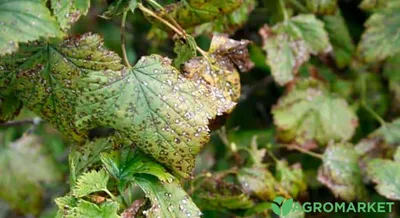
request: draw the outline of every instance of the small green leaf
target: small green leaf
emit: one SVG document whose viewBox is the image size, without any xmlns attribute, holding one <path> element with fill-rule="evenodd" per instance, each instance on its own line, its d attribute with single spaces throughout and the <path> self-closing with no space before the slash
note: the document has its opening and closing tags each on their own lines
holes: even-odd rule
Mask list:
<svg viewBox="0 0 400 218">
<path fill-rule="evenodd" d="M 254 194 L 258 197 L 263 200 L 270 200 L 274 199 L 276 195 L 275 190 L 276 183 L 275 179 L 271 173 L 265 168 L 261 167 L 254 167 L 252 168 L 241 168 L 238 173 L 238 179 L 241 184 L 244 191 L 249 194 Z"/>
<path fill-rule="evenodd" d="M 77 207 L 72 208 L 65 217 L 66 218 L 95 218 L 93 217 L 100 218 L 120 218 L 120 217 L 117 213 L 119 207 L 118 203 L 114 202 L 105 202 L 100 205 L 97 205 L 93 203 L 84 200 L 80 200 L 77 205 Z"/>
<path fill-rule="evenodd" d="M 191 174 L 194 165 L 195 155 L 199 153 L 201 146 L 209 141 L 208 119 L 212 119 L 233 107 L 234 103 L 226 99 L 219 90 L 200 83 L 196 83 L 186 79 L 174 68 L 170 64 L 170 60 L 157 55 L 142 57 L 133 68 L 120 71 L 101 71 L 91 72 L 90 77 L 81 80 L 83 88 L 77 109 L 77 126 L 82 130 L 88 130 L 100 126 L 107 126 L 115 129 L 124 137 L 131 140 L 143 151 L 167 166 L 180 176 L 187 177 Z"/>
<path fill-rule="evenodd" d="M 306 3 L 308 9 L 313 13 L 321 15 L 330 15 L 335 14 L 335 13 L 337 9 L 337 0 L 307 0 Z"/>
<path fill-rule="evenodd" d="M 329 51 L 331 47 L 330 46 L 328 35 L 324 28 L 324 24 L 313 15 L 305 14 L 307 15 L 299 15 L 290 19 L 271 28 L 267 26 L 262 27 L 259 32 L 263 39 L 263 48 L 267 53 L 267 64 L 270 65 L 272 73 L 276 82 L 281 85 L 284 85 L 293 80 L 300 66 L 308 60 L 311 54 L 316 54 Z"/>
<path fill-rule="evenodd" d="M 352 201 L 356 199 L 363 200 L 366 196 L 366 190 L 362 180 L 361 170 L 358 164 L 359 156 L 354 149 L 353 145 L 349 143 L 341 143 L 339 144 L 330 144 L 326 149 L 323 156 L 323 164 L 320 168 L 318 174 L 318 180 L 325 185 L 334 193 L 336 197 L 339 197 L 347 201 Z"/>
<path fill-rule="evenodd" d="M 339 68 L 343 68 L 347 66 L 351 63 L 352 58 L 355 47 L 347 26 L 343 17 L 340 12 L 339 12 L 334 15 L 328 16 L 323 16 L 323 20 L 325 24 L 325 29 L 327 30 L 331 44 L 332 44 L 334 57 L 336 63 Z"/>
<path fill-rule="evenodd" d="M 8 121 L 11 120 L 18 115 L 22 107 L 23 106 L 21 101 L 17 99 L 14 95 L 3 95 L 5 96 L 0 95 L 0 123 L 3 123 Z"/>
<path fill-rule="evenodd" d="M 285 200 L 281 207 L 282 213 L 281 215 L 286 216 L 291 210 L 293 206 L 293 199 L 291 198 L 286 200 Z"/>
<path fill-rule="evenodd" d="M 377 192 L 389 199 L 394 200 L 400 200 L 400 164 L 393 161 L 382 159 L 374 159 L 367 164 L 367 171 L 368 176 L 372 178 L 373 182 L 377 184 L 375 188 L 376 188 Z"/>
<path fill-rule="evenodd" d="M 290 142 L 294 141 L 302 145 L 312 142 L 317 142 L 323 146 L 332 140 L 337 141 L 347 140 L 351 138 L 355 132 L 355 128 L 358 124 L 356 115 L 348 105 L 346 101 L 328 92 L 325 88 L 322 83 L 312 79 L 307 80 L 301 80 L 297 82 L 294 88 L 285 95 L 281 97 L 277 104 L 273 107 L 272 112 L 274 118 L 274 122 L 278 129 L 278 135 L 279 139 L 286 142 Z"/>
<path fill-rule="evenodd" d="M 87 138 L 88 132 L 79 132 L 75 126 L 75 109 L 78 96 L 81 96 L 78 81 L 83 77 L 95 78 L 91 77 L 93 71 L 116 70 L 121 69 L 120 59 L 116 54 L 105 49 L 102 40 L 99 35 L 85 34 L 81 36 L 69 38 L 60 43 L 51 43 L 47 44 L 41 43 L 29 46 L 25 45 L 21 47 L 20 51 L 12 55 L 6 56 L 0 59 L 0 78 L 3 74 L 9 74 L 12 76 L 6 80 L 12 82 L 8 85 L 13 87 L 15 95 L 23 102 L 26 107 L 34 112 L 53 125 L 70 138 L 77 141 L 83 141 Z"/>
<path fill-rule="evenodd" d="M 21 138 L 9 144 L 1 141 L 0 146 L 0 175 L 1 173 L 0 186 L 1 191 L 0 194 L 0 198 L 8 203 L 11 208 L 15 208 L 24 213 L 38 215 L 41 207 L 43 194 L 46 192 L 44 185 L 50 185 L 56 183 L 60 179 L 61 175 L 54 160 L 49 156 L 45 155 L 45 150 L 40 143 L 40 139 L 38 137 L 30 135 Z M 5 133 L 0 133 L 0 140 Z"/>
<path fill-rule="evenodd" d="M 69 29 L 72 24 L 79 20 L 80 17 L 87 14 L 90 7 L 90 0 L 51 0 L 51 7 L 55 16 L 57 19 L 61 28 L 61 29 L 65 31 Z"/>
<path fill-rule="evenodd" d="M 165 183 L 161 183 L 156 177 L 152 176 L 137 176 L 135 179 L 135 183 L 143 190 L 151 202 L 152 206 L 147 210 L 143 212 L 147 217 L 152 218 L 160 217 L 167 218 L 194 217 L 199 217 L 203 214 L 201 212 L 193 202 L 191 198 L 187 194 L 181 186 L 178 181 L 169 182 Z"/>
<path fill-rule="evenodd" d="M 176 59 L 174 61 L 174 66 L 178 68 L 185 62 L 194 57 L 197 55 L 196 48 L 196 42 L 194 38 L 190 35 L 187 35 L 185 40 L 181 39 L 176 40 L 175 43 L 174 51 L 177 55 Z"/>
<path fill-rule="evenodd" d="M 76 197 L 83 197 L 88 195 L 94 192 L 102 191 L 107 189 L 107 185 L 109 178 L 108 174 L 103 170 L 102 169 L 98 171 L 94 170 L 87 172 L 81 175 L 78 179 L 75 186 L 72 190 L 73 195 Z"/>
<path fill-rule="evenodd" d="M 107 9 L 101 16 L 102 17 L 108 19 L 121 15 L 121 14 L 130 10 L 133 14 L 136 8 L 138 3 L 137 0 L 116 0 L 112 2 Z"/>
<path fill-rule="evenodd" d="M 390 1 L 387 6 L 383 9 L 376 12 L 366 21 L 365 25 L 366 29 L 362 36 L 361 40 L 358 46 L 358 54 L 361 58 L 367 62 L 372 62 L 381 61 L 388 57 L 392 56 L 400 51 L 400 34 L 398 34 L 398 30 L 400 27 L 400 1 Z"/>
<path fill-rule="evenodd" d="M 36 40 L 42 37 L 60 37 L 62 34 L 56 21 L 52 18 L 50 13 L 43 0 L 0 0 L 0 56 L 17 51 L 19 42 L 27 42 Z"/>
<path fill-rule="evenodd" d="M 289 167 L 287 162 L 285 160 L 281 160 L 277 162 L 276 167 L 276 178 L 279 182 L 280 186 L 289 193 L 289 195 L 295 198 L 301 193 L 306 191 L 307 190 L 307 186 L 303 172 L 303 171 L 300 164 L 295 164 Z"/>
</svg>

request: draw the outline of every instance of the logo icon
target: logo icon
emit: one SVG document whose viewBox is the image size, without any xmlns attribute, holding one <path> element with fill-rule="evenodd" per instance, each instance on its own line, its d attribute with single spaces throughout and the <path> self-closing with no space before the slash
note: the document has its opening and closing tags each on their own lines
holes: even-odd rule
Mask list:
<svg viewBox="0 0 400 218">
<path fill-rule="evenodd" d="M 285 216 L 288 214 L 289 214 L 293 207 L 293 202 L 295 201 L 291 198 L 286 200 L 286 199 L 280 196 L 277 196 L 273 201 L 271 206 L 274 213 L 279 216 Z"/>
</svg>

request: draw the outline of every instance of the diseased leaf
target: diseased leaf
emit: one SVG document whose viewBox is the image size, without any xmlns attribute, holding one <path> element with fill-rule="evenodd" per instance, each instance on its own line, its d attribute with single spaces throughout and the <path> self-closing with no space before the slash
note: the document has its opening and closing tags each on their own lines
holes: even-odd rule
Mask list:
<svg viewBox="0 0 400 218">
<path fill-rule="evenodd" d="M 99 170 L 99 171 L 92 170 L 81 175 L 78 179 L 75 186 L 72 190 L 73 195 L 76 197 L 83 197 L 88 195 L 94 192 L 102 191 L 107 189 L 107 185 L 109 178 L 108 174 L 103 170 Z"/>
<path fill-rule="evenodd" d="M 92 72 L 90 76 L 81 80 L 83 88 L 77 107 L 77 126 L 82 130 L 87 130 L 99 126 L 106 126 L 116 129 L 122 136 L 131 140 L 144 152 L 151 155 L 158 161 L 166 165 L 181 177 L 189 177 L 194 166 L 195 155 L 199 153 L 201 146 L 209 140 L 209 131 L 208 126 L 209 120 L 233 107 L 234 103 L 226 99 L 219 90 L 200 83 L 196 83 L 186 79 L 174 68 L 170 64 L 170 60 L 157 55 L 152 55 L 147 57 L 142 57 L 133 68 L 120 71 L 100 71 Z"/>
<path fill-rule="evenodd" d="M 218 180 L 211 178 L 207 178 L 201 180 L 195 191 L 192 196 L 194 201 L 201 209 L 207 210 L 214 210 L 221 211 L 239 209 L 247 209 L 253 207 L 254 203 L 247 194 L 242 191 L 238 186 Z"/>
<path fill-rule="evenodd" d="M 374 132 L 373 136 L 382 137 L 385 141 L 387 143 L 391 145 L 400 145 L 400 118 L 394 120 L 390 123 L 386 123 L 385 126 L 383 126 L 378 129 Z"/>
<path fill-rule="evenodd" d="M 234 34 L 238 30 L 244 26 L 248 20 L 250 13 L 253 11 L 257 4 L 256 0 L 244 0 L 240 7 L 235 10 L 231 13 L 227 14 L 216 20 L 196 26 L 193 31 L 193 35 L 197 36 L 203 34 L 209 35 L 213 35 L 213 33 L 226 33 L 230 35 Z"/>
<path fill-rule="evenodd" d="M 238 41 L 231 39 L 224 35 L 214 35 L 208 52 L 211 64 L 208 59 L 204 57 L 195 57 L 186 62 L 183 67 L 183 73 L 186 78 L 189 78 L 197 83 L 205 83 L 222 90 L 225 98 L 235 102 L 237 102 L 240 96 L 240 88 L 241 90 L 239 71 L 246 72 L 252 68 L 254 64 L 251 62 L 247 48 L 249 41 L 245 40 Z"/>
<path fill-rule="evenodd" d="M 137 176 L 135 179 L 136 184 L 143 190 L 151 202 L 152 206 L 147 210 L 143 212 L 147 217 L 151 218 L 162 217 L 169 218 L 192 217 L 199 217 L 203 214 L 201 212 L 193 202 L 192 200 L 182 188 L 178 181 L 162 183 L 155 177 L 151 176 Z"/>
<path fill-rule="evenodd" d="M 60 37 L 62 34 L 56 21 L 52 18 L 50 13 L 43 0 L 0 0 L 0 56 L 14 52 L 18 50 L 18 43 L 33 41 L 38 39 L 41 37 Z"/>
<path fill-rule="evenodd" d="M 394 200 L 400 200 L 400 164 L 393 161 L 382 159 L 374 159 L 367 164 L 367 172 L 368 176 L 372 178 L 373 182 L 377 184 L 375 188 L 376 188 L 377 192 L 389 199 Z"/>
<path fill-rule="evenodd" d="M 400 51 L 400 36 L 399 32 L 400 24 L 400 1 L 389 1 L 387 6 L 383 9 L 376 12 L 366 21 L 365 25 L 366 29 L 362 36 L 362 37 L 357 49 L 358 54 L 364 61 L 368 62 L 372 62 L 381 61 L 388 57 L 392 56 Z"/>
<path fill-rule="evenodd" d="M 325 24 L 325 28 L 328 32 L 329 38 L 333 48 L 333 53 L 336 63 L 339 68 L 343 68 L 349 65 L 351 62 L 354 50 L 355 50 L 355 46 L 352 39 L 344 19 L 342 15 L 339 12 L 334 15 L 328 16 L 323 16 L 323 20 Z"/>
<path fill-rule="evenodd" d="M 335 13 L 337 9 L 337 0 L 307 0 L 306 3 L 308 9 L 313 13 L 321 15 L 330 15 L 335 14 Z"/>
<path fill-rule="evenodd" d="M 271 28 L 267 26 L 262 27 L 259 32 L 263 39 L 263 48 L 267 53 L 267 64 L 270 65 L 272 74 L 276 82 L 281 85 L 284 85 L 293 80 L 300 66 L 308 60 L 311 54 L 315 54 L 329 51 L 331 48 L 327 32 L 324 29 L 324 24 L 313 15 L 306 14 L 294 17 L 282 23 L 280 23 Z"/>
<path fill-rule="evenodd" d="M 313 79 L 302 80 L 295 84 L 295 87 L 285 95 L 281 97 L 277 104 L 273 107 L 272 112 L 274 119 L 274 123 L 278 129 L 278 138 L 285 142 L 294 142 L 303 145 L 310 143 L 316 142 L 323 146 L 332 140 L 337 141 L 347 140 L 352 137 L 358 124 L 358 120 L 355 114 L 349 106 L 346 101 L 328 92 L 323 85 L 323 84 Z"/>
<path fill-rule="evenodd" d="M 272 174 L 265 168 L 261 167 L 254 167 L 250 168 L 241 168 L 238 173 L 238 179 L 241 184 L 244 191 L 249 194 L 254 194 L 261 199 L 266 201 L 275 199 L 276 193 L 275 189 L 276 181 Z"/>
<path fill-rule="evenodd" d="M 366 196 L 366 190 L 364 185 L 362 179 L 361 171 L 358 164 L 359 155 L 355 151 L 352 144 L 348 143 L 341 143 L 337 144 L 330 144 L 326 149 L 323 156 L 323 165 L 319 169 L 318 176 L 318 180 L 329 188 L 333 192 L 335 196 L 343 199 L 347 201 L 352 201 L 356 199 L 363 200 Z"/>
<path fill-rule="evenodd" d="M 2 140 L 2 134 L 0 134 L 0 179 L 0 187 L 2 191 L 0 194 L 0 198 L 8 203 L 12 208 L 17 209 L 22 212 L 37 215 L 39 214 L 42 202 L 42 197 L 45 192 L 44 185 L 55 184 L 60 178 L 60 173 L 56 166 L 55 161 L 49 156 L 45 154 L 38 137 L 34 136 L 29 136 L 23 137 L 11 143 L 6 142 Z"/>
<path fill-rule="evenodd" d="M 231 13 L 241 6 L 243 0 L 228 0 L 224 1 L 214 0 L 184 0 L 182 1 L 164 6 L 166 13 L 180 25 L 184 29 L 215 20 L 224 15 Z M 159 15 L 166 17 L 161 11 L 158 11 Z M 155 22 L 157 21 L 149 20 Z"/>
<path fill-rule="evenodd" d="M 15 96 L 11 95 L 3 95 L 5 96 L 0 95 L 0 123 L 3 123 L 11 120 L 18 115 L 23 105 L 22 104 Z"/>
<path fill-rule="evenodd" d="M 400 110 L 400 75 L 399 71 L 400 67 L 400 53 L 399 53 L 395 55 L 394 56 L 387 59 L 384 65 L 383 72 L 384 76 L 388 79 L 389 84 L 389 88 L 391 92 L 392 96 L 392 106 L 394 110 L 395 111 L 399 112 Z"/>
<path fill-rule="evenodd" d="M 58 44 L 41 44 L 21 47 L 20 51 L 16 54 L 4 57 L 0 61 L 0 75 L 5 74 L 12 74 L 6 81 L 11 81 L 10 86 L 13 86 L 15 95 L 23 102 L 26 107 L 36 113 L 44 119 L 49 122 L 70 138 L 80 142 L 87 137 L 87 133 L 79 132 L 75 127 L 75 116 L 76 98 L 81 95 L 78 85 L 78 80 L 85 76 L 90 77 L 92 71 L 115 70 L 121 69 L 120 58 L 115 54 L 105 49 L 101 39 L 98 35 L 86 34 L 79 37 L 69 38 Z"/>
<path fill-rule="evenodd" d="M 185 40 L 181 39 L 176 40 L 175 43 L 174 51 L 177 55 L 176 59 L 174 61 L 174 66 L 178 68 L 185 62 L 194 57 L 197 55 L 196 47 L 196 43 L 195 39 L 191 36 L 187 35 Z"/>
<path fill-rule="evenodd" d="M 133 14 L 136 8 L 138 3 L 137 0 L 116 0 L 112 2 L 107 9 L 101 16 L 102 17 L 108 19 L 110 19 L 130 10 Z"/>
<path fill-rule="evenodd" d="M 83 14 L 83 16 L 87 14 L 90 7 L 90 0 L 51 0 L 51 7 L 55 16 L 56 17 L 61 28 L 61 29 L 65 31 L 69 29 L 72 24 L 79 20 L 79 19 Z"/>
<path fill-rule="evenodd" d="M 287 162 L 285 160 L 281 160 L 277 162 L 276 169 L 276 178 L 283 189 L 287 191 L 287 192 L 291 197 L 296 198 L 298 195 L 307 190 L 307 186 L 303 172 L 300 164 L 295 164 L 289 167 Z"/>
<path fill-rule="evenodd" d="M 120 217 L 117 213 L 119 206 L 117 202 L 105 202 L 100 205 L 97 205 L 93 203 L 84 200 L 80 200 L 77 204 L 77 206 L 73 208 L 69 211 L 65 217 L 66 218 L 95 218 L 93 217 L 100 218 L 120 218 Z"/>
</svg>

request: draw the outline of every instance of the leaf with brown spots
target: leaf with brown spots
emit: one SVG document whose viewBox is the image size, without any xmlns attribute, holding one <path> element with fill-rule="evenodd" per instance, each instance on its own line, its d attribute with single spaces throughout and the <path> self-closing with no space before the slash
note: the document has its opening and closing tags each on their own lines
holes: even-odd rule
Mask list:
<svg viewBox="0 0 400 218">
<path fill-rule="evenodd" d="M 92 72 L 110 69 L 115 70 L 121 69 L 120 59 L 116 54 L 105 49 L 102 40 L 98 35 L 89 34 L 85 34 L 79 37 L 69 38 L 60 43 L 38 44 L 22 45 L 20 51 L 12 55 L 6 56 L 0 59 L 0 75 L 5 77 L 4 81 L 8 87 L 12 87 L 14 93 L 24 104 L 28 108 L 53 125 L 66 135 L 74 140 L 81 141 L 86 138 L 86 134 L 76 130 L 74 122 L 76 99 L 80 94 L 80 90 L 77 83 L 83 76 L 90 76 Z"/>
<path fill-rule="evenodd" d="M 65 31 L 83 15 L 87 15 L 90 5 L 90 0 L 51 0 L 51 7 L 55 16 L 57 19 L 60 25 L 61 29 Z"/>
<path fill-rule="evenodd" d="M 185 178 L 189 177 L 194 167 L 195 157 L 199 152 L 201 147 L 209 140 L 209 120 L 231 109 L 235 104 L 225 97 L 221 91 L 202 82 L 189 80 L 182 76 L 179 71 L 172 67 L 169 59 L 155 55 L 140 58 L 138 63 L 132 68 L 119 71 L 95 71 L 81 81 L 83 87 L 77 106 L 77 125 L 82 132 L 100 126 L 105 126 L 113 128 L 124 137 L 129 139 L 143 151 L 171 169 L 177 174 Z"/>
<path fill-rule="evenodd" d="M 13 118 L 17 116 L 22 108 L 22 103 L 13 95 L 6 95 L 4 96 L 0 95 L 0 123 L 3 123 L 13 119 Z"/>
<path fill-rule="evenodd" d="M 237 41 L 229 38 L 224 35 L 215 35 L 212 40 L 209 50 L 208 55 L 211 62 L 205 57 L 196 57 L 186 62 L 183 67 L 183 73 L 185 77 L 200 83 L 206 83 L 223 91 L 224 96 L 228 99 L 235 102 L 239 100 L 241 87 L 240 80 L 239 71 L 246 72 L 252 68 L 254 64 L 251 62 L 247 48 L 250 41 L 246 40 Z"/>
</svg>

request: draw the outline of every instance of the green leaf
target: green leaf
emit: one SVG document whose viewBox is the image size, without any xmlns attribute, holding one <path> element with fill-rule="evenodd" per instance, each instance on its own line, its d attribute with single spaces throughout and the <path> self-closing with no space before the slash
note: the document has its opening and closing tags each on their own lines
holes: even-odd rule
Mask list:
<svg viewBox="0 0 400 218">
<path fill-rule="evenodd" d="M 364 0 L 360 3 L 359 7 L 364 10 L 369 11 L 378 10 L 384 8 L 389 4 L 387 3 L 391 0 Z"/>
<path fill-rule="evenodd" d="M 236 102 L 239 100 L 241 87 L 239 71 L 246 72 L 250 70 L 254 65 L 250 59 L 247 47 L 250 41 L 246 40 L 237 41 L 229 38 L 227 36 L 217 34 L 213 36 L 210 47 L 208 52 L 209 58 L 201 57 L 195 57 L 186 62 L 183 67 L 183 73 L 185 77 L 195 81 L 197 83 L 205 83 L 222 90 L 225 97 L 230 100 Z"/>
<path fill-rule="evenodd" d="M 72 208 L 65 217 L 68 218 L 95 218 L 93 217 L 100 218 L 120 218 L 120 217 L 117 213 L 119 207 L 118 203 L 114 202 L 105 202 L 100 205 L 97 205 L 93 203 L 84 200 L 80 200 L 77 205 L 77 207 Z"/>
<path fill-rule="evenodd" d="M 373 136 L 381 136 L 384 140 L 387 143 L 391 145 L 400 145 L 400 118 L 394 120 L 390 123 L 386 123 L 385 126 L 383 126 L 376 130 L 373 134 Z"/>
<path fill-rule="evenodd" d="M 59 197 L 54 200 L 56 204 L 58 207 L 58 213 L 62 215 L 61 217 L 64 217 L 64 215 L 68 214 L 71 208 L 76 207 L 77 207 L 77 201 L 74 197 L 67 195 L 66 196 L 60 197 Z"/>
<path fill-rule="evenodd" d="M 18 50 L 18 43 L 23 42 L 35 41 L 41 37 L 60 37 L 62 34 L 56 21 L 52 18 L 50 13 L 43 0 L 0 0 L 0 56 L 14 52 Z"/>
<path fill-rule="evenodd" d="M 336 63 L 339 68 L 343 68 L 349 65 L 351 62 L 354 50 L 355 50 L 355 46 L 352 39 L 344 19 L 340 12 L 339 12 L 334 15 L 328 16 L 323 16 L 323 20 L 325 24 L 325 29 L 327 30 L 331 44 L 332 44 L 334 57 Z"/>
<path fill-rule="evenodd" d="M 108 19 L 121 15 L 121 14 L 130 10 L 133 14 L 136 8 L 138 3 L 137 0 L 116 0 L 112 2 L 107 9 L 101 16 L 102 17 Z"/>
<path fill-rule="evenodd" d="M 137 176 L 135 179 L 135 183 L 145 192 L 146 196 L 151 202 L 152 206 L 147 210 L 143 212 L 147 217 L 151 218 L 162 217 L 169 218 L 192 217 L 199 217 L 203 214 L 201 212 L 183 189 L 179 182 L 175 180 L 174 182 L 162 183 L 155 177 L 151 176 Z"/>
<path fill-rule="evenodd" d="M 394 200 L 400 200 L 400 164 L 393 161 L 382 159 L 374 159 L 367 164 L 367 173 L 377 185 L 375 187 L 378 193 L 384 196 L 389 199 Z"/>
<path fill-rule="evenodd" d="M 238 179 L 241 184 L 244 191 L 249 194 L 254 194 L 258 197 L 263 200 L 272 200 L 276 197 L 275 189 L 276 183 L 275 179 L 271 173 L 265 168 L 261 167 L 254 167 L 250 168 L 241 168 L 238 172 Z"/>
<path fill-rule="evenodd" d="M 336 197 L 339 197 L 347 201 L 352 201 L 356 199 L 361 200 L 365 199 L 366 195 L 366 190 L 362 180 L 361 170 L 358 164 L 359 156 L 354 149 L 353 145 L 349 143 L 341 143 L 337 144 L 330 144 L 326 149 L 323 156 L 323 164 L 320 168 L 318 174 L 318 180 L 329 188 L 333 192 Z"/>
<path fill-rule="evenodd" d="M 18 53 L 0 59 L 0 75 L 10 73 L 13 77 L 8 79 L 13 87 L 15 95 L 23 102 L 25 106 L 53 125 L 70 138 L 79 141 L 83 141 L 87 136 L 87 132 L 79 132 L 75 127 L 75 110 L 77 97 L 81 95 L 78 85 L 78 80 L 85 76 L 90 77 L 92 71 L 116 70 L 121 69 L 120 58 L 115 54 L 105 49 L 102 40 L 98 35 L 85 34 L 81 36 L 69 38 L 60 43 L 43 44 L 27 46 L 23 46 Z"/>
<path fill-rule="evenodd" d="M 280 85 L 284 85 L 293 80 L 300 66 L 308 60 L 311 54 L 315 54 L 325 52 L 330 50 L 330 45 L 328 35 L 324 28 L 324 24 L 313 15 L 306 14 L 308 15 L 299 15 L 290 19 L 271 28 L 267 26 L 262 27 L 259 32 L 263 40 L 263 48 L 267 53 L 267 64 L 271 67 L 271 71 L 275 81 Z"/>
<path fill-rule="evenodd" d="M 389 1 L 387 7 L 375 13 L 366 21 L 365 25 L 366 29 L 362 36 L 362 37 L 357 49 L 358 54 L 364 61 L 368 62 L 372 62 L 381 61 L 388 57 L 392 56 L 398 52 L 400 52 L 400 34 L 398 34 L 399 29 L 400 25 L 400 1 Z"/>
<path fill-rule="evenodd" d="M 197 46 L 196 43 L 195 39 L 190 35 L 187 35 L 185 40 L 182 39 L 182 40 L 179 39 L 175 41 L 175 44 L 174 51 L 177 55 L 176 59 L 174 61 L 174 66 L 178 68 L 185 62 L 194 57 L 197 55 L 196 46 Z"/>
<path fill-rule="evenodd" d="M 72 190 L 73 195 L 76 197 L 83 197 L 88 195 L 94 192 L 97 192 L 107 190 L 107 185 L 109 178 L 108 174 L 103 170 L 102 169 L 98 171 L 94 170 L 87 172 L 81 175 L 78 179 L 75 186 Z"/>
<path fill-rule="evenodd" d="M 202 209 L 207 210 L 213 210 L 220 211 L 240 209 L 246 209 L 250 208 L 254 206 L 254 202 L 250 198 L 242 189 L 235 185 L 219 180 L 212 178 L 207 178 L 197 182 L 200 184 L 195 184 L 197 188 L 193 194 L 193 199 L 198 206 Z"/>
<path fill-rule="evenodd" d="M 242 0 L 228 0 L 224 1 L 214 0 L 184 0 L 177 3 L 175 3 L 164 6 L 168 16 L 165 15 L 163 11 L 158 11 L 159 15 L 168 19 L 169 16 L 179 24 L 184 29 L 215 20 L 226 14 L 232 13 L 234 11 L 242 5 Z M 153 22 L 158 22 L 153 20 L 149 20 Z"/>
<path fill-rule="evenodd" d="M 307 80 L 300 80 L 293 89 L 279 99 L 278 103 L 273 107 L 272 112 L 274 119 L 274 123 L 278 129 L 278 135 L 279 139 L 285 142 L 295 142 L 302 145 L 312 142 L 317 142 L 323 146 L 332 140 L 336 141 L 349 140 L 353 135 L 358 124 L 358 120 L 355 114 L 348 105 L 346 101 L 328 92 L 325 88 L 322 83 L 312 79 Z"/>
<path fill-rule="evenodd" d="M 201 146 L 209 141 L 209 120 L 232 108 L 234 104 L 224 98 L 220 91 L 200 83 L 196 83 L 186 79 L 174 68 L 170 64 L 170 60 L 157 55 L 142 57 L 133 68 L 120 71 L 102 71 L 92 72 L 90 76 L 82 81 L 83 88 L 77 109 L 77 126 L 82 130 L 87 130 L 99 126 L 105 126 L 113 128 L 125 137 L 130 139 L 144 152 L 151 155 L 158 161 L 166 165 L 181 177 L 189 177 L 194 166 L 195 155 L 199 153 Z"/>
<path fill-rule="evenodd" d="M 55 16 L 56 17 L 61 28 L 61 29 L 65 31 L 69 29 L 72 24 L 79 20 L 80 17 L 87 14 L 90 7 L 90 0 L 51 0 L 51 7 Z"/>
<path fill-rule="evenodd" d="M 400 163 L 400 147 L 397 147 L 397 148 L 393 157 L 394 161 L 398 163 Z"/>
<path fill-rule="evenodd" d="M 387 59 L 384 65 L 383 72 L 384 76 L 388 79 L 389 84 L 389 88 L 391 92 L 392 96 L 392 106 L 395 111 L 400 111 L 400 74 L 398 73 L 398 69 L 400 69 L 400 53 L 399 53 L 395 55 L 394 56 Z"/>
<path fill-rule="evenodd" d="M 22 104 L 14 95 L 3 95 L 5 96 L 0 95 L 0 123 L 3 123 L 11 120 L 18 115 L 23 105 Z"/>
<path fill-rule="evenodd" d="M 313 13 L 321 15 L 330 15 L 335 14 L 335 13 L 337 9 L 337 0 L 307 0 L 306 3 L 308 9 Z"/>
<path fill-rule="evenodd" d="M 100 155 L 102 152 L 106 152 L 112 149 L 114 144 L 113 140 L 110 138 L 100 138 L 93 141 L 90 141 L 84 144 L 74 144 L 71 149 L 69 156 L 70 178 L 71 185 L 74 185 L 78 176 L 79 176 L 86 170 L 94 169 L 99 165 L 100 159 Z"/>
<path fill-rule="evenodd" d="M 279 182 L 280 186 L 289 193 L 289 195 L 295 198 L 300 194 L 306 191 L 307 190 L 307 186 L 303 172 L 303 171 L 300 164 L 295 164 L 289 167 L 287 162 L 285 160 L 281 160 L 277 162 L 276 167 L 276 178 Z"/>
<path fill-rule="evenodd" d="M 100 157 L 103 164 L 107 170 L 112 175 L 116 178 L 120 180 L 130 180 L 135 178 L 136 174 L 147 174 L 152 175 L 158 178 L 162 182 L 171 182 L 175 179 L 171 174 L 166 171 L 164 167 L 156 162 L 146 155 L 138 151 L 132 152 L 130 150 L 126 151 L 113 151 L 110 153 L 102 153 Z"/>
<path fill-rule="evenodd" d="M 28 213 L 36 215 L 40 212 L 42 201 L 42 195 L 46 192 L 44 185 L 54 184 L 60 179 L 61 175 L 59 171 L 56 167 L 55 161 L 45 153 L 39 138 L 31 135 L 23 137 L 9 144 L 7 143 L 1 142 L 0 147 L 0 170 L 1 174 L 0 185 L 2 192 L 0 192 L 0 198 L 8 203 L 13 208 L 24 213 Z M 0 138 L 2 135 L 0 132 Z"/>
</svg>

